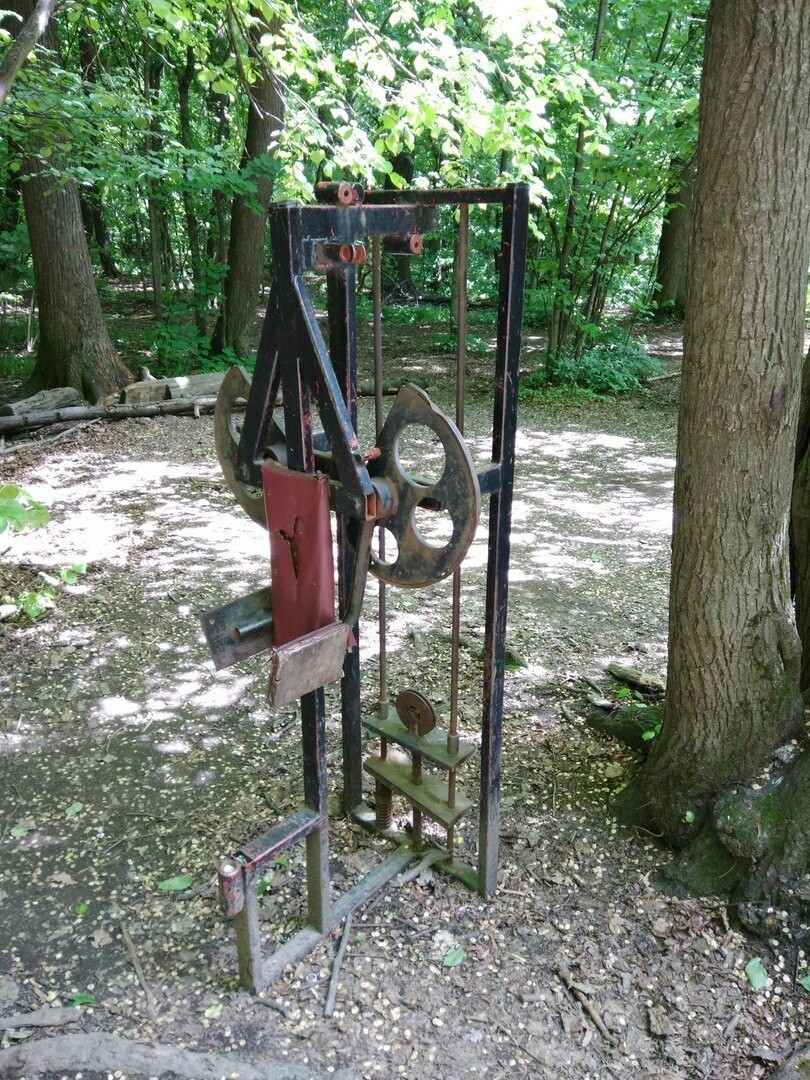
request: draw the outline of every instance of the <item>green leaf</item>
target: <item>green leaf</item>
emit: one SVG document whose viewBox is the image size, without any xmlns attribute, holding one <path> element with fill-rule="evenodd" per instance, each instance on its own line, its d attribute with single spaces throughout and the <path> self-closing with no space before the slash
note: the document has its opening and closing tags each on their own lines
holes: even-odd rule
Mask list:
<svg viewBox="0 0 810 1080">
<path fill-rule="evenodd" d="M 290 866 L 290 861 L 288 857 L 282 855 L 278 855 L 274 860 L 276 865 L 287 868 Z"/>
<path fill-rule="evenodd" d="M 695 815 L 693 810 L 687 810 L 683 816 L 683 821 L 687 824 L 692 824 L 695 819 Z"/>
<path fill-rule="evenodd" d="M 267 891 L 268 883 L 266 879 L 262 879 L 257 883 L 256 890 L 257 896 L 260 897 L 264 896 Z"/>
<path fill-rule="evenodd" d="M 646 741 L 650 741 L 655 737 L 657 733 L 655 729 L 650 729 L 642 732 L 642 740 Z"/>
<path fill-rule="evenodd" d="M 190 875 L 179 875 L 161 881 L 157 886 L 159 890 L 166 892 L 172 892 L 183 891 L 189 888 L 193 882 L 193 877 Z"/>
<path fill-rule="evenodd" d="M 810 992 L 810 974 L 797 979 L 797 981 L 806 991 Z"/>
<path fill-rule="evenodd" d="M 221 1016 L 224 1007 L 222 1003 L 217 1003 L 210 1006 L 204 1013 L 205 1018 L 211 1019 L 215 1019 Z"/>
<path fill-rule="evenodd" d="M 66 1007 L 76 1007 L 96 1004 L 96 999 L 93 994 L 85 992 L 80 992 L 72 995 L 66 1002 Z"/>
<path fill-rule="evenodd" d="M 84 808 L 84 804 L 75 800 L 67 809 L 66 812 L 66 817 L 71 817 L 76 815 L 81 812 Z"/>
<path fill-rule="evenodd" d="M 458 946 L 446 954 L 442 962 L 444 968 L 453 968 L 461 963 L 465 956 L 465 952 L 462 946 Z"/>
<path fill-rule="evenodd" d="M 26 836 L 29 830 L 25 828 L 18 827 L 14 827 L 10 829 L 10 835 L 13 837 L 18 838 Z"/>
<path fill-rule="evenodd" d="M 80 917 L 84 915 L 87 911 L 89 906 L 87 902 L 82 901 L 73 907 L 74 914 Z"/>
<path fill-rule="evenodd" d="M 745 973 L 751 985 L 754 990 L 759 990 L 766 986 L 768 979 L 768 974 L 760 958 L 752 958 L 745 967 Z"/>
</svg>

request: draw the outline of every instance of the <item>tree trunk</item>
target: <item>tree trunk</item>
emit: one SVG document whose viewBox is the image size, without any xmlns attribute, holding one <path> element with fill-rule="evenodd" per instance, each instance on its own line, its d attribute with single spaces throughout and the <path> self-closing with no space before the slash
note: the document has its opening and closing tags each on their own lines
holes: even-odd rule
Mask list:
<svg viewBox="0 0 810 1080">
<path fill-rule="evenodd" d="M 160 184 L 154 176 L 149 176 L 147 180 L 151 275 L 152 279 L 154 315 L 156 323 L 162 321 L 164 305 L 164 254 L 166 243 L 165 211 L 160 195 Z M 160 154 L 162 143 L 157 106 L 163 67 L 162 58 L 154 55 L 150 47 L 146 45 L 144 73 L 144 91 L 147 104 L 152 111 L 145 140 L 145 156 L 155 164 Z"/>
<path fill-rule="evenodd" d="M 402 303 L 414 302 L 418 301 L 418 293 L 413 281 L 412 274 L 413 260 L 412 256 L 392 255 L 392 259 L 396 274 L 396 286 L 386 294 L 386 300 Z M 408 151 L 400 151 L 394 158 L 392 162 L 393 168 L 405 181 L 405 186 L 409 187 L 413 184 L 414 170 L 414 161 L 412 153 Z"/>
<path fill-rule="evenodd" d="M 206 299 L 202 285 L 202 263 L 199 227 L 193 198 L 188 184 L 184 184 L 182 193 L 193 282 L 195 322 L 199 336 L 205 339 L 207 330 L 205 308 Z M 193 149 L 189 95 L 195 69 L 195 58 L 193 49 L 189 46 L 186 53 L 186 65 L 178 75 L 178 92 L 181 142 L 185 149 L 189 151 Z"/>
<path fill-rule="evenodd" d="M 14 36 L 15 40 L 0 64 L 0 107 L 4 104 L 15 78 L 30 53 L 47 28 L 59 0 L 38 0 L 26 5 L 27 15 L 23 16 L 25 21 Z M 13 4 L 10 10 L 18 10 Z"/>
<path fill-rule="evenodd" d="M 88 241 L 95 240 L 103 273 L 108 278 L 118 278 L 118 271 L 114 260 L 101 191 L 95 180 L 84 193 L 80 193 L 82 214 Z M 84 83 L 89 87 L 96 83 L 96 66 L 98 51 L 91 34 L 88 29 L 81 29 L 79 36 L 80 58 Z"/>
<path fill-rule="evenodd" d="M 810 89 L 805 72 L 810 42 L 810 5 L 803 0 L 715 0 L 709 14 L 700 111 L 700 127 L 676 475 L 667 696 L 662 730 L 645 765 L 618 802 L 618 811 L 679 844 L 687 843 L 710 818 L 715 795 L 753 775 L 770 761 L 773 750 L 801 730 L 803 711 L 798 687 L 800 651 L 789 590 L 787 528 L 791 492 L 802 349 L 805 281 L 810 253 Z"/>
<path fill-rule="evenodd" d="M 579 122 L 569 194 L 559 245 L 558 264 L 555 275 L 570 288 L 569 262 L 574 243 L 579 194 L 585 158 L 585 125 Z M 551 313 L 545 369 L 548 378 L 553 378 L 555 365 L 567 342 L 570 319 L 570 296 L 563 299 L 558 296 L 554 299 Z M 599 0 L 596 25 L 590 60 L 597 61 L 600 55 L 608 8 L 607 0 Z"/>
<path fill-rule="evenodd" d="M 803 692 L 810 689 L 810 350 L 804 362 L 801 392 L 800 410 L 796 441 L 794 482 L 793 486 L 790 527 L 791 579 L 796 615 L 797 628 L 802 645 L 802 661 L 800 681 L 800 688 Z"/>
<path fill-rule="evenodd" d="M 255 189 L 252 193 L 235 195 L 232 206 L 228 259 L 228 271 L 225 279 L 222 309 L 212 337 L 212 351 L 215 355 L 230 347 L 242 359 L 251 356 L 254 351 L 252 333 L 255 321 L 264 261 L 264 242 L 267 211 L 272 195 L 273 183 L 267 167 L 271 159 L 269 148 L 273 134 L 281 128 L 283 121 L 283 103 L 274 74 L 263 66 L 259 78 L 249 89 L 249 107 L 245 145 L 239 172 L 254 178 Z M 265 33 L 277 34 L 281 25 L 277 17 L 264 27 Z M 250 33 L 252 47 L 256 50 L 259 33 L 255 27 Z"/>
<path fill-rule="evenodd" d="M 35 369 L 19 396 L 27 396 L 38 390 L 58 386 L 73 386 L 93 402 L 133 380 L 131 375 L 119 361 L 106 328 L 83 229 L 78 192 L 75 182 L 59 182 L 37 156 L 39 134 L 32 130 L 23 169 L 22 193 L 30 242 L 39 312 L 40 341 Z M 43 37 L 43 43 L 54 52 L 58 46 L 53 19 Z M 14 8 L 26 19 L 33 8 L 31 0 L 18 0 Z M 52 126 L 49 130 L 49 145 L 53 148 L 54 134 Z M 58 146 L 49 159 L 51 163 L 59 158 Z"/>
<path fill-rule="evenodd" d="M 667 192 L 657 259 L 655 307 L 660 316 L 683 318 L 686 309 L 688 253 L 692 219 L 695 175 L 694 164 L 679 169 L 674 186 Z"/>
</svg>

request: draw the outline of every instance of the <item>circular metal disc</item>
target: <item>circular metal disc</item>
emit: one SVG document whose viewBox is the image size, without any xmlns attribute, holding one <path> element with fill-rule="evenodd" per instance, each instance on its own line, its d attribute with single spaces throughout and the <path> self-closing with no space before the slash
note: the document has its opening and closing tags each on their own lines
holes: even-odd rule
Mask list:
<svg viewBox="0 0 810 1080">
<path fill-rule="evenodd" d="M 370 558 L 370 571 L 380 579 L 393 585 L 415 587 L 434 583 L 450 575 L 462 561 L 475 535 L 481 506 L 481 495 L 477 472 L 468 447 L 455 424 L 435 407 L 422 389 L 412 384 L 405 384 L 400 390 L 378 438 L 380 456 L 369 463 L 369 472 L 376 478 L 385 481 L 394 496 L 394 510 L 379 522 L 396 540 L 397 554 L 391 561 L 383 561 L 372 551 Z M 400 437 L 411 424 L 429 428 L 442 444 L 445 460 L 444 472 L 436 483 L 421 482 L 410 477 L 401 464 L 398 448 Z M 432 505 L 447 512 L 452 522 L 452 536 L 441 547 L 426 542 L 416 525 L 415 514 L 419 507 Z"/>
<path fill-rule="evenodd" d="M 243 367 L 234 364 L 225 375 L 218 394 L 214 415 L 215 445 L 218 458 L 225 480 L 238 502 L 253 521 L 266 528 L 266 517 L 262 490 L 239 480 L 235 473 L 235 463 L 239 442 L 239 431 L 236 425 L 234 407 L 237 399 L 247 399 L 252 382 Z"/>
</svg>

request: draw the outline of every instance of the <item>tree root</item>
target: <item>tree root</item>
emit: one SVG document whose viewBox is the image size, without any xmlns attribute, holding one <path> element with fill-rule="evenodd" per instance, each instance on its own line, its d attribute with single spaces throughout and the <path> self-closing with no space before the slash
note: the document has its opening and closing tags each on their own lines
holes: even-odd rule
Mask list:
<svg viewBox="0 0 810 1080">
<path fill-rule="evenodd" d="M 305 1080 L 316 1075 L 309 1067 L 280 1063 L 254 1065 L 227 1055 L 192 1051 L 160 1044 L 131 1041 L 108 1033 L 93 1032 L 58 1036 L 25 1043 L 0 1052 L 0 1076 L 11 1078 L 37 1075 L 41 1072 L 92 1069 L 112 1072 L 118 1070 L 134 1077 L 160 1077 L 169 1074 L 201 1080 L 219 1080 L 232 1077 L 241 1080 Z"/>
</svg>

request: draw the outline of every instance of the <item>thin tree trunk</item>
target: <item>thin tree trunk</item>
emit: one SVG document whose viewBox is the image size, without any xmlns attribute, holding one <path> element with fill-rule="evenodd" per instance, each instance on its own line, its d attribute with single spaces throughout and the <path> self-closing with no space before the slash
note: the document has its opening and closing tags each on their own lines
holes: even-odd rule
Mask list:
<svg viewBox="0 0 810 1080">
<path fill-rule="evenodd" d="M 192 271 L 195 321 L 198 333 L 202 339 L 206 337 L 205 297 L 202 288 L 202 262 L 199 229 L 194 202 L 187 183 L 182 189 L 182 195 Z M 189 46 L 186 53 L 186 64 L 178 78 L 178 90 L 181 143 L 187 151 L 193 149 L 189 96 L 194 74 L 195 60 L 193 48 Z"/>
<path fill-rule="evenodd" d="M 131 381 L 131 375 L 119 361 L 107 331 L 94 279 L 83 228 L 77 186 L 73 181 L 59 182 L 37 156 L 40 136 L 31 129 L 22 172 L 24 177 L 22 192 L 31 249 L 39 311 L 40 338 L 36 364 L 30 380 L 20 394 L 23 398 L 38 390 L 58 386 L 73 386 L 93 402 Z M 55 53 L 57 47 L 56 28 L 52 20 L 43 37 L 43 43 Z M 48 144 L 52 151 L 50 161 L 58 160 L 61 154 L 51 125 L 48 130 Z M 33 5 L 29 0 L 16 0 L 15 9 L 26 19 Z"/>
<path fill-rule="evenodd" d="M 28 56 L 44 33 L 57 6 L 59 0 L 37 0 L 36 5 L 28 5 L 31 9 L 15 36 L 13 30 L 14 41 L 0 64 L 0 107 L 5 102 L 15 78 Z M 14 4 L 10 10 L 15 10 Z"/>
<path fill-rule="evenodd" d="M 581 184 L 584 162 L 585 124 L 580 122 L 578 129 L 570 189 L 561 241 L 557 275 L 560 280 L 565 280 L 574 239 L 578 197 Z M 553 304 L 549 330 L 549 340 L 546 361 L 546 374 L 552 377 L 554 364 L 564 346 L 567 335 L 567 327 L 570 320 L 564 303 L 557 301 Z M 591 55 L 593 62 L 599 58 L 607 13 L 607 0 L 600 0 Z"/>
<path fill-rule="evenodd" d="M 112 247 L 108 230 L 101 191 L 95 180 L 84 192 L 80 191 L 82 213 L 88 240 L 94 238 L 97 246 L 102 270 L 106 277 L 117 278 L 118 272 L 112 252 Z M 96 83 L 96 69 L 98 50 L 88 29 L 81 29 L 79 36 L 79 45 L 83 82 L 90 87 Z"/>
<path fill-rule="evenodd" d="M 675 185 L 667 192 L 657 259 L 655 308 L 661 316 L 682 318 L 686 309 L 688 255 L 692 216 L 695 176 L 694 162 L 677 170 Z"/>
<path fill-rule="evenodd" d="M 149 227 L 151 275 L 152 281 L 154 315 L 156 323 L 163 319 L 164 295 L 164 278 L 163 267 L 165 246 L 163 236 L 165 230 L 164 211 L 159 195 L 159 185 L 156 179 L 150 176 L 147 180 L 147 200 Z M 148 161 L 155 163 L 159 152 L 161 140 L 157 115 L 156 104 L 159 93 L 162 74 L 162 61 L 154 58 L 151 48 L 147 44 L 146 49 L 144 73 L 144 92 L 146 100 L 152 111 L 145 140 L 145 154 Z"/>
<path fill-rule="evenodd" d="M 279 130 L 283 122 L 283 103 L 274 73 L 263 67 L 260 76 L 250 89 L 250 99 L 244 152 L 240 168 L 242 173 L 255 177 L 255 192 L 250 195 L 240 194 L 235 197 L 232 205 L 227 274 L 224 285 L 223 308 L 212 336 L 212 351 L 215 355 L 230 347 L 239 357 L 249 357 L 254 351 L 252 338 L 264 261 L 264 242 L 267 211 L 272 195 L 272 181 L 266 170 L 254 167 L 263 159 L 268 165 L 271 158 L 269 148 L 273 133 Z M 280 20 L 276 18 L 263 28 L 266 33 L 274 34 L 280 30 Z M 256 50 L 259 33 L 255 26 L 250 32 L 249 43 Z"/>
</svg>

